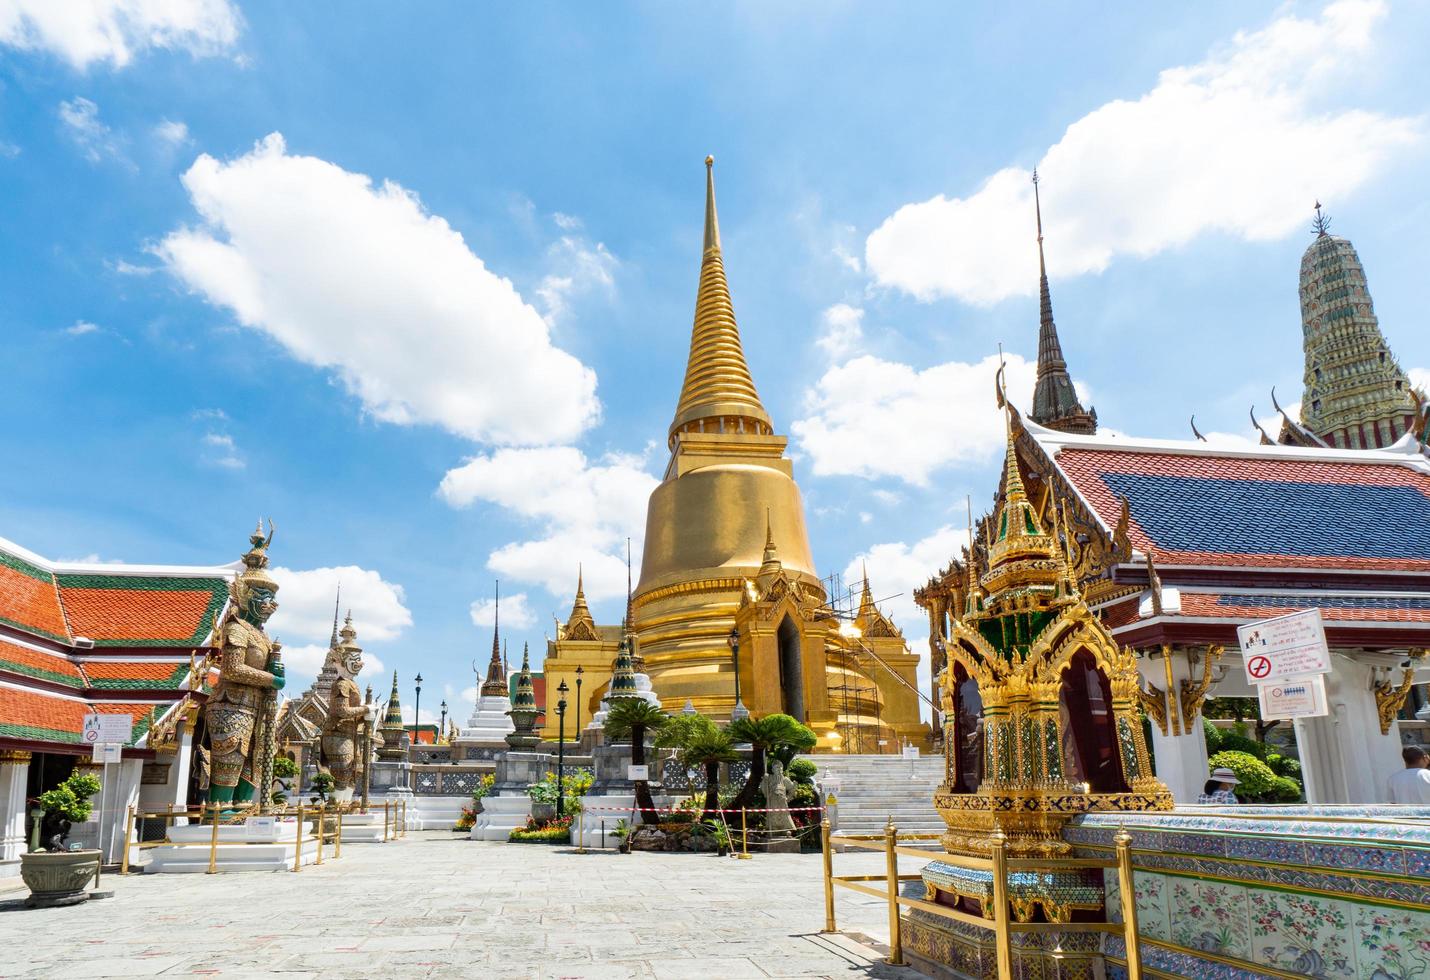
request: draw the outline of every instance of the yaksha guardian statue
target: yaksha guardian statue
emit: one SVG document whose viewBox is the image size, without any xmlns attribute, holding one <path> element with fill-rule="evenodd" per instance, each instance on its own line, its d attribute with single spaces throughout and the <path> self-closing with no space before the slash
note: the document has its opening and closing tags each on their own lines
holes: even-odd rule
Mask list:
<svg viewBox="0 0 1430 980">
<path fill-rule="evenodd" d="M 277 693 L 285 684 L 279 644 L 267 636 L 263 625 L 278 607 L 274 597 L 279 587 L 268 570 L 267 549 L 273 538 L 273 524 L 265 536 L 261 521 L 250 538 L 251 549 L 242 556 L 243 568 L 230 585 L 230 605 L 216 631 L 221 645 L 220 678 L 205 708 L 206 727 L 211 757 L 210 801 L 216 803 L 247 803 L 255 801 L 265 810 L 272 778 L 273 725 Z"/>
<path fill-rule="evenodd" d="M 356 644 L 356 634 L 350 612 L 340 633 L 341 640 L 329 652 L 329 665 L 336 669 L 338 675 L 332 686 L 329 698 L 329 710 L 325 720 L 321 740 L 322 761 L 334 779 L 334 800 L 339 803 L 350 802 L 362 771 L 371 753 L 369 742 L 376 705 L 364 702 L 354 679 L 363 667 L 361 648 Z"/>
</svg>

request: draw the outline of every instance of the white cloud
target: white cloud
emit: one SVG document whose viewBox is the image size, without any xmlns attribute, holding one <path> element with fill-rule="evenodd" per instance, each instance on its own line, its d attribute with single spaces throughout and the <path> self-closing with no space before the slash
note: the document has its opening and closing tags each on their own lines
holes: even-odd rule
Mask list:
<svg viewBox="0 0 1430 980">
<path fill-rule="evenodd" d="M 11 159 L 15 158 L 22 152 L 22 148 L 18 145 L 9 141 L 0 140 L 0 158 Z"/>
<path fill-rule="evenodd" d="M 515 629 L 525 629 L 535 624 L 536 616 L 529 603 L 528 595 L 524 592 L 501 597 L 498 613 L 502 624 Z M 475 601 L 469 606 L 469 615 L 474 625 L 489 627 L 493 625 L 496 600 L 491 597 Z"/>
<path fill-rule="evenodd" d="M 547 262 L 552 271 L 542 278 L 535 291 L 548 319 L 557 320 L 569 312 L 570 301 L 576 296 L 596 292 L 611 296 L 615 290 L 614 272 L 619 263 L 602 242 L 593 244 L 580 235 L 564 235 L 547 249 Z M 579 222 L 567 216 L 557 214 L 556 221 L 563 228 L 579 227 Z"/>
<path fill-rule="evenodd" d="M 1050 273 L 1065 277 L 1103 270 L 1118 255 L 1147 257 L 1212 231 L 1256 241 L 1277 239 L 1304 227 L 1311 201 L 1343 198 L 1375 176 L 1399 150 L 1423 140 L 1423 120 L 1328 105 L 1328 99 L 1344 91 L 1341 81 L 1375 62 L 1371 31 L 1387 10 L 1381 0 L 1344 0 L 1329 5 L 1313 20 L 1286 13 L 1259 31 L 1239 33 L 1200 63 L 1163 70 L 1154 89 L 1137 99 L 1111 101 L 1074 122 L 1036 164 L 1042 176 Z M 866 239 L 866 263 L 875 280 L 926 300 L 949 295 L 979 305 L 1033 292 L 1037 284 L 1031 172 L 1016 166 L 997 171 L 967 198 L 939 196 L 902 207 Z"/>
<path fill-rule="evenodd" d="M 227 0 L 13 0 L 0 0 L 0 43 L 22 50 L 45 50 L 60 57 L 79 70 L 99 61 L 118 68 L 129 64 L 136 53 L 151 48 L 182 50 L 196 56 L 217 54 L 233 48 L 243 22 L 237 8 Z"/>
<path fill-rule="evenodd" d="M 188 128 L 185 122 L 164 119 L 153 128 L 154 137 L 164 146 L 168 148 L 178 148 L 191 142 Z"/>
<path fill-rule="evenodd" d="M 78 97 L 60 103 L 58 114 L 65 133 L 81 151 L 87 160 L 97 163 L 106 158 L 127 162 L 117 139 L 109 127 L 99 119 L 99 108 L 95 102 L 83 97 Z"/>
<path fill-rule="evenodd" d="M 979 463 L 995 458 L 1005 444 L 1005 421 L 995 402 L 993 385 L 1000 358 L 994 354 L 977 363 L 949 362 L 922 370 L 866 355 L 829 369 L 805 397 L 804 416 L 790 426 L 802 452 L 811 459 L 815 475 L 893 476 L 913 485 L 926 486 L 934 470 L 950 464 Z M 1018 406 L 1030 404 L 1037 365 L 1012 354 L 1006 356 L 1006 381 L 1010 396 Z M 930 421 L 936 424 L 937 438 L 928 438 Z"/>
<path fill-rule="evenodd" d="M 1430 394 L 1430 369 L 1422 368 L 1411 368 L 1406 371 L 1408 379 L 1413 387 L 1420 389 L 1423 392 Z"/>
<path fill-rule="evenodd" d="M 71 336 L 81 336 L 100 332 L 101 328 L 97 325 L 91 322 L 81 320 L 76 322 L 71 326 L 64 329 L 64 333 Z"/>
<path fill-rule="evenodd" d="M 867 567 L 871 591 L 882 612 L 891 617 L 902 630 L 912 652 L 921 657 L 917 670 L 919 689 L 926 697 L 931 689 L 927 616 L 913 601 L 913 592 L 957 556 L 968 541 L 968 529 L 946 525 L 912 544 L 897 542 L 876 544 L 850 561 L 844 571 L 844 579 L 851 587 L 860 588 Z M 921 716 L 929 718 L 929 707 L 920 700 Z"/>
<path fill-rule="evenodd" d="M 227 469 L 242 469 L 246 467 L 246 462 L 232 437 L 222 433 L 209 432 L 202 436 L 200 441 L 203 448 L 200 457 L 202 463 Z"/>
<path fill-rule="evenodd" d="M 281 652 L 287 681 L 283 692 L 290 697 L 300 697 L 316 678 L 323 666 L 327 655 L 328 645 L 326 641 L 320 644 L 306 644 L 295 646 L 284 645 Z M 390 675 L 381 659 L 364 649 L 362 669 L 356 678 L 359 685 L 370 684 L 374 689 L 374 700 L 380 700 L 390 693 Z M 385 674 L 388 674 L 387 683 L 383 683 Z"/>
<path fill-rule="evenodd" d="M 405 593 L 401 585 L 386 581 L 378 571 L 350 565 L 302 570 L 274 567 L 272 573 L 280 587 L 277 598 L 280 607 L 269 623 L 269 634 L 326 649 L 332 630 L 335 594 L 341 585 L 341 615 L 351 610 L 360 645 L 397 638 L 412 622 L 411 614 L 405 605 Z"/>
<path fill-rule="evenodd" d="M 645 470 L 642 457 L 611 453 L 593 464 L 580 450 L 570 447 L 503 449 L 471 459 L 445 475 L 438 492 L 451 507 L 466 507 L 478 501 L 499 505 L 540 528 L 536 538 L 505 544 L 491 554 L 487 565 L 505 579 L 541 585 L 556 596 L 570 595 L 574 589 L 578 563 L 583 566 L 586 592 L 593 601 L 625 594 L 625 538 L 631 537 L 634 558 L 640 558 L 647 500 L 658 481 Z"/>
<path fill-rule="evenodd" d="M 831 360 L 845 359 L 859 351 L 863 341 L 862 321 L 865 310 L 845 303 L 837 303 L 824 310 L 821 316 L 821 332 L 815 342 Z"/>
<path fill-rule="evenodd" d="M 426 212 L 415 194 L 389 181 L 375 187 L 371 179 L 315 157 L 288 155 L 282 136 L 272 133 L 250 152 L 227 163 L 202 154 L 182 178 L 204 225 L 172 231 L 155 250 L 176 277 L 215 304 L 230 308 L 241 323 L 268 335 L 300 361 L 333 370 L 376 418 L 398 424 L 434 423 L 467 438 L 499 443 L 543 443 L 572 439 L 599 418 L 595 373 L 551 343 L 546 323 L 506 279 L 491 272 L 444 219 Z"/>
</svg>

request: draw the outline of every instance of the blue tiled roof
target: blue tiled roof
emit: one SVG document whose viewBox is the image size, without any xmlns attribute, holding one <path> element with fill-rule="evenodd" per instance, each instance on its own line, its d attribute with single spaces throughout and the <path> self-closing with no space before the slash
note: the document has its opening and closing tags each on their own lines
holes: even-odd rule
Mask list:
<svg viewBox="0 0 1430 980">
<path fill-rule="evenodd" d="M 1132 517 L 1158 548 L 1172 551 L 1267 555 L 1430 560 L 1430 499 L 1413 487 L 1214 478 L 1105 472 L 1099 474 L 1109 489 L 1129 499 Z"/>
</svg>

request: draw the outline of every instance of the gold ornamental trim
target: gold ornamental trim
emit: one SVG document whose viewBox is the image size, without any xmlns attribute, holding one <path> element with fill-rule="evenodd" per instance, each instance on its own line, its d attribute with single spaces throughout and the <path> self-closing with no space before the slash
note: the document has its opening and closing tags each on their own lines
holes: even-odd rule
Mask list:
<svg viewBox="0 0 1430 980">
<path fill-rule="evenodd" d="M 8 764 L 13 765 L 28 764 L 32 759 L 32 752 L 25 750 L 0 750 L 0 765 Z"/>
<path fill-rule="evenodd" d="M 640 608 L 652 602 L 678 595 L 725 591 L 734 589 L 743 590 L 745 580 L 742 576 L 730 578 L 708 579 L 677 583 L 649 591 L 635 597 L 633 601 L 635 607 Z"/>
</svg>

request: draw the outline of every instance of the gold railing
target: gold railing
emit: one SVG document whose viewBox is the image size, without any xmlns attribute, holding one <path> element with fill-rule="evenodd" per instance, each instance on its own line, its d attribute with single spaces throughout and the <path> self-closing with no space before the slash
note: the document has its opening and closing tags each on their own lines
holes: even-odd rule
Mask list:
<svg viewBox="0 0 1430 980">
<path fill-rule="evenodd" d="M 226 806 L 222 802 L 148 811 L 133 807 L 128 807 L 121 874 L 129 874 L 131 851 L 167 847 L 207 847 L 209 852 L 208 874 L 217 873 L 217 854 L 219 846 L 273 845 L 279 841 L 243 840 L 220 840 L 221 815 Z M 331 843 L 333 847 L 332 858 L 342 857 L 342 831 L 344 816 L 348 812 L 371 812 L 377 807 L 372 805 L 365 811 L 358 807 L 330 806 L 308 807 L 300 802 L 296 807 L 273 810 L 263 815 L 279 818 L 296 817 L 293 872 L 301 871 L 304 844 L 317 842 L 314 864 L 321 865 L 324 860 L 324 847 Z M 382 842 L 406 836 L 406 799 L 381 803 L 384 818 Z M 199 827 L 206 823 L 212 828 L 208 840 L 174 841 L 169 839 L 172 822 L 178 819 L 192 819 Z M 157 841 L 140 841 L 133 839 L 136 820 L 163 820 L 165 828 L 164 839 Z M 315 828 L 312 833 L 304 834 L 305 819 L 314 819 Z M 328 819 L 335 819 L 337 825 L 330 835 L 327 830 Z"/>
<path fill-rule="evenodd" d="M 900 845 L 899 841 L 938 841 L 941 834 L 899 834 L 891 819 L 882 834 L 832 835 L 828 819 L 821 822 L 826 923 L 824 933 L 836 932 L 835 885 L 887 901 L 890 937 L 888 964 L 904 965 L 900 907 L 911 908 L 993 932 L 999 978 L 1014 977 L 1012 966 L 1012 934 L 1016 932 L 1084 932 L 1121 933 L 1125 939 L 1128 980 L 1141 980 L 1142 972 L 1137 930 L 1130 836 L 1124 829 L 1115 836 L 1116 859 L 1008 859 L 1005 840 L 1001 832 L 993 834 L 991 858 L 977 858 Z M 1117 870 L 1123 923 L 1072 922 L 1060 923 L 1011 921 L 1008 887 L 1008 872 L 1049 872 L 1095 868 Z M 926 900 L 900 896 L 899 882 L 922 879 L 918 874 L 899 874 L 898 861 L 900 855 L 938 861 L 961 868 L 990 872 L 992 879 L 992 901 L 983 902 L 982 917 Z M 886 857 L 884 874 L 833 875 L 833 844 L 884 852 Z M 880 889 L 865 882 L 884 882 Z"/>
</svg>

